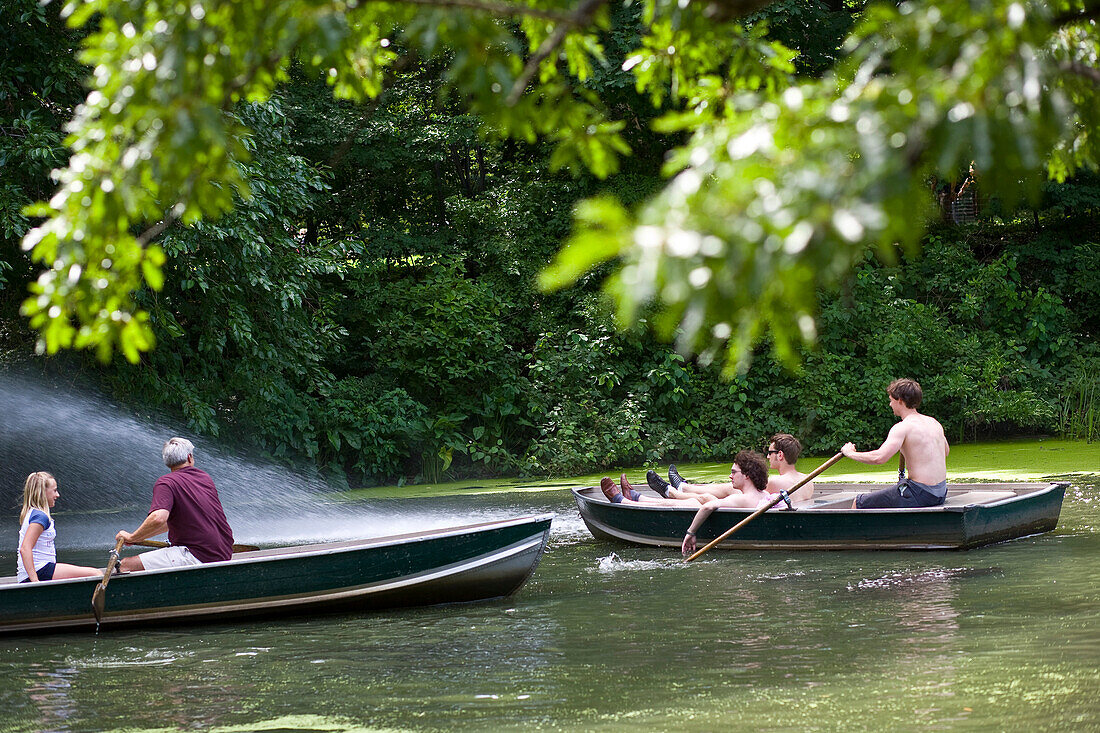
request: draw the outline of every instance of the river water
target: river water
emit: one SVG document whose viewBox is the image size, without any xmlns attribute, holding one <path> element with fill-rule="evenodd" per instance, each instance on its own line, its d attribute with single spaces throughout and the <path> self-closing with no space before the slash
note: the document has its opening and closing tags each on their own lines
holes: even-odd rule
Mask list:
<svg viewBox="0 0 1100 733">
<path fill-rule="evenodd" d="M 640 730 L 1083 730 L 1100 728 L 1100 481 L 1073 479 L 1056 532 L 966 552 L 714 552 L 687 566 L 671 551 L 602 543 L 588 535 L 567 490 L 385 501 L 383 514 L 438 522 L 554 512 L 551 543 L 533 577 L 515 597 L 483 603 L 355 615 L 127 632 L 0 638 L 0 731 L 189 730 Z M 104 551 L 65 550 L 65 537 L 102 522 L 94 515 L 59 515 L 63 560 L 101 565 Z M 367 506 L 347 516 L 375 516 L 380 507 Z M 12 567 L 15 553 L 2 552 L 0 566 Z"/>
</svg>

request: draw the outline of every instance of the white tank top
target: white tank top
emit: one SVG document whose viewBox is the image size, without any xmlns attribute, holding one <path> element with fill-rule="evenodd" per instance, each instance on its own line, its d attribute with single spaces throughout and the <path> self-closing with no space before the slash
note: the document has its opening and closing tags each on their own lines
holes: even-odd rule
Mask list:
<svg viewBox="0 0 1100 733">
<path fill-rule="evenodd" d="M 17 581 L 21 582 L 28 579 L 29 575 L 24 567 L 22 556 L 18 551 L 22 544 L 30 523 L 34 521 L 40 525 L 44 519 L 47 525 L 32 549 L 32 560 L 36 571 L 51 562 L 56 562 L 55 540 L 56 536 L 56 526 L 51 517 L 40 509 L 30 509 L 20 528 L 17 549 Z"/>
</svg>

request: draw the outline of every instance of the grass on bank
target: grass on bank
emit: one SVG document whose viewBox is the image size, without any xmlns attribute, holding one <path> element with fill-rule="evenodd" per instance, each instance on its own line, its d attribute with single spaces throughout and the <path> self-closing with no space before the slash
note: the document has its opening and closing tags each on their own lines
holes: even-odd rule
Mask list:
<svg viewBox="0 0 1100 733">
<path fill-rule="evenodd" d="M 968 480 L 995 481 L 1040 481 L 1053 476 L 1080 475 L 1100 475 L 1100 443 L 1041 438 L 1035 439 L 953 445 L 948 461 L 949 481 L 956 482 Z M 602 475 L 617 476 L 625 471 L 631 481 L 644 484 L 645 467 L 626 467 L 582 476 L 546 479 L 516 479 L 470 480 L 444 483 L 378 487 L 353 490 L 343 496 L 350 499 L 383 498 L 407 498 L 515 492 L 540 492 L 566 490 L 573 487 L 597 485 Z M 898 462 L 896 458 L 881 466 L 868 466 L 844 459 L 821 475 L 816 481 L 846 483 L 855 482 L 886 483 L 896 479 Z M 680 472 L 686 478 L 703 482 L 721 481 L 728 478 L 730 461 L 696 464 L 678 464 Z M 828 457 L 804 457 L 799 462 L 799 469 L 808 472 L 822 464 Z M 666 465 L 656 467 L 663 473 Z"/>
</svg>

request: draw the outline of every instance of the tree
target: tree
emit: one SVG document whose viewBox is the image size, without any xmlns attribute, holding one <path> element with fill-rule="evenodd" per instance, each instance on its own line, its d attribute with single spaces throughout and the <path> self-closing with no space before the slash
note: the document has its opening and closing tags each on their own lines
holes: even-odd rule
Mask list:
<svg viewBox="0 0 1100 733">
<path fill-rule="evenodd" d="M 63 127 L 70 117 L 72 108 L 85 96 L 80 80 L 88 72 L 74 58 L 83 33 L 66 27 L 59 19 L 60 4 L 43 5 L 35 0 L 8 0 L 0 17 L 0 32 L 5 42 L 0 54 L 0 252 L 0 290 L 10 289 L 22 301 L 26 280 L 33 279 L 31 263 L 19 250 L 19 242 L 31 226 L 22 209 L 28 204 L 52 195 L 49 171 L 66 163 Z M 5 270 L 18 271 L 9 283 Z"/>
<path fill-rule="evenodd" d="M 873 245 L 889 257 L 897 243 L 913 247 L 924 228 L 929 175 L 949 176 L 973 161 L 991 192 L 1011 202 L 1037 194 L 1039 168 L 1058 181 L 1082 167 L 1097 166 L 1098 85 L 1096 0 L 1027 3 L 1008 0 L 872 6 L 860 17 L 834 70 L 808 81 L 795 75 L 794 54 L 767 36 L 766 24 L 738 24 L 762 2 L 645 0 L 639 46 L 623 65 L 662 113 L 657 130 L 687 137 L 665 165 L 669 185 L 634 211 L 611 198 L 594 199 L 578 208 L 577 233 L 542 279 L 547 288 L 571 283 L 598 263 L 618 258 L 623 265 L 607 282 L 625 322 L 652 299 L 663 305 L 657 326 L 683 346 L 713 356 L 724 347 L 732 368 L 766 332 L 780 357 L 791 362 L 798 346 L 813 340 L 817 288 L 837 282 Z M 47 265 L 23 307 L 46 350 L 93 347 L 105 358 L 117 348 L 132 361 L 153 345 L 147 316 L 131 295 L 143 279 L 154 289 L 162 287 L 164 254 L 157 239 L 174 220 L 192 223 L 230 211 L 236 194 L 249 196 L 247 127 L 233 111 L 240 102 L 267 100 L 295 60 L 327 78 L 336 97 L 361 100 L 379 96 L 394 68 L 409 59 L 434 60 L 488 134 L 554 143 L 554 164 L 609 175 L 628 151 L 620 121 L 585 83 L 604 58 L 599 34 L 608 29 L 608 4 L 584 0 L 572 9 L 552 0 L 515 4 L 484 0 L 411 0 L 407 2 L 208 0 L 181 14 L 176 3 L 91 0 L 66 4 L 65 13 L 75 27 L 94 26 L 80 58 L 93 68 L 90 92 L 72 122 L 70 165 L 58 173 L 59 191 L 30 213 L 47 218 L 23 239 L 36 260 Z"/>
</svg>

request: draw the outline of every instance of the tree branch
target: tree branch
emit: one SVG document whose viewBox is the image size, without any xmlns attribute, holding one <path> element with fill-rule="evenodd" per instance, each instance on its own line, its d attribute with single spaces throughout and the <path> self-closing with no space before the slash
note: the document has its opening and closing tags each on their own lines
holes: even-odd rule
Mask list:
<svg viewBox="0 0 1100 733">
<path fill-rule="evenodd" d="M 572 28 L 582 26 L 588 23 L 597 10 L 606 0 L 583 0 L 570 16 L 568 20 L 557 26 L 552 34 L 544 40 L 536 52 L 527 62 L 523 71 L 517 79 L 505 101 L 506 106 L 513 106 L 520 98 L 533 77 L 542 61 L 546 59 L 561 43 Z"/>
<path fill-rule="evenodd" d="M 567 24 L 572 22 L 572 16 L 551 10 L 547 10 L 506 2 L 497 2 L 493 0 L 396 0 L 400 3 L 442 8 L 449 7 L 460 8 L 481 11 L 498 16 L 529 16 Z"/>
<path fill-rule="evenodd" d="M 1100 69 L 1076 62 L 1064 62 L 1057 67 L 1063 71 L 1071 73 L 1085 78 L 1095 83 L 1100 84 Z"/>
</svg>

